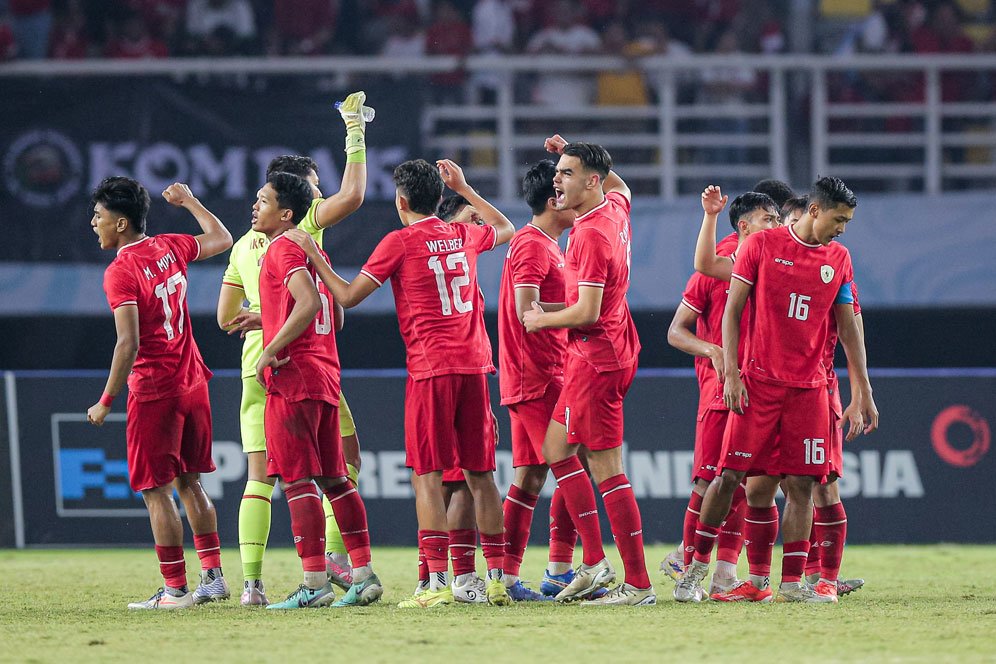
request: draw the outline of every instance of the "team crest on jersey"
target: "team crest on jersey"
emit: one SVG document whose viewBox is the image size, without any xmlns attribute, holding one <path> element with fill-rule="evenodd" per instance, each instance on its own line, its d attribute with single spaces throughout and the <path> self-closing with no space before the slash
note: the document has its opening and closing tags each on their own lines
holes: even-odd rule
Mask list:
<svg viewBox="0 0 996 664">
<path fill-rule="evenodd" d="M 832 280 L 834 276 L 835 272 L 833 267 L 829 265 L 822 265 L 820 269 L 820 275 L 822 279 L 825 284 L 829 284 Z"/>
</svg>

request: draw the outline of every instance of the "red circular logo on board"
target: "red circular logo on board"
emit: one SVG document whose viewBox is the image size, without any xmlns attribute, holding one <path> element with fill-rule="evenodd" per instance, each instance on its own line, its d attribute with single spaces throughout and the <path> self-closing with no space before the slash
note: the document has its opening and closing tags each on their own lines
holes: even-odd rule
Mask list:
<svg viewBox="0 0 996 664">
<path fill-rule="evenodd" d="M 991 434 L 988 422 L 979 414 L 966 405 L 953 405 L 940 412 L 934 420 L 931 430 L 932 446 L 940 458 L 949 464 L 958 467 L 971 467 L 980 461 L 990 449 Z M 969 447 L 961 448 L 953 446 L 948 437 L 951 427 L 958 424 L 967 426 L 973 436 Z"/>
</svg>

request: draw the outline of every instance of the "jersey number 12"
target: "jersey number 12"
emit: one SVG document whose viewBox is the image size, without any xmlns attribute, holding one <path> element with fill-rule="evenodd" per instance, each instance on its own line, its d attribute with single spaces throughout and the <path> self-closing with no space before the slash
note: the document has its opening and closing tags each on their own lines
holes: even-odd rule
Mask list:
<svg viewBox="0 0 996 664">
<path fill-rule="evenodd" d="M 464 301 L 461 294 L 461 288 L 470 285 L 469 264 L 465 252 L 456 252 L 445 256 L 445 269 L 452 271 L 462 268 L 461 273 L 450 278 L 448 287 L 446 281 L 446 273 L 440 256 L 431 256 L 428 261 L 428 267 L 434 273 L 443 315 L 448 316 L 453 315 L 454 309 L 458 313 L 466 313 L 473 310 L 473 302 Z"/>
</svg>

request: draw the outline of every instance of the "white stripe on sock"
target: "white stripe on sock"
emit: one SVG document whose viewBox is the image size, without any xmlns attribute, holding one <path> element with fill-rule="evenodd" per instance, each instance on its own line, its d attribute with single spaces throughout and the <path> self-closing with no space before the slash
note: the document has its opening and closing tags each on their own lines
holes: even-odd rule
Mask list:
<svg viewBox="0 0 996 664">
<path fill-rule="evenodd" d="M 814 522 L 814 525 L 824 526 L 837 525 L 847 523 L 847 519 L 833 522 Z"/>
<path fill-rule="evenodd" d="M 357 489 L 354 487 L 348 491 L 336 497 L 331 499 L 330 502 L 334 502 L 351 494 L 357 492 Z"/>
<path fill-rule="evenodd" d="M 614 488 L 602 494 L 601 494 L 603 499 L 610 494 L 614 492 L 622 489 L 631 488 L 631 484 L 627 483 Z"/>
<path fill-rule="evenodd" d="M 311 497 L 316 499 L 321 500 L 321 498 L 318 494 L 314 493 L 301 494 L 301 495 L 290 498 L 288 498 L 287 503 L 295 501 L 299 499 Z"/>
<path fill-rule="evenodd" d="M 718 537 L 718 533 L 714 534 L 699 530 L 694 531 L 696 534 L 712 538 L 716 538 Z"/>
<path fill-rule="evenodd" d="M 513 498 L 510 496 L 506 496 L 506 501 L 510 501 L 523 507 L 531 511 L 534 511 L 534 506 L 530 506 L 518 500 Z"/>
<path fill-rule="evenodd" d="M 560 478 L 557 478 L 558 486 L 561 482 L 574 476 L 585 472 L 583 468 L 578 470 L 577 470 L 566 475 Z"/>
</svg>

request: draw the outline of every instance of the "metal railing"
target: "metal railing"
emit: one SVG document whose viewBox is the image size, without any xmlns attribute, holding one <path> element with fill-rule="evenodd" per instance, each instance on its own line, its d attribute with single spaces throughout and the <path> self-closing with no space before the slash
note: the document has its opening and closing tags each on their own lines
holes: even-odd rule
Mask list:
<svg viewBox="0 0 996 664">
<path fill-rule="evenodd" d="M 0 66 L 0 80 L 6 77 L 149 76 L 185 77 L 218 74 L 267 75 L 307 73 L 345 77 L 362 86 L 363 75 L 429 75 L 463 70 L 471 81 L 477 73 L 494 74 L 494 103 L 426 103 L 422 117 L 422 146 L 435 155 L 454 156 L 460 152 L 474 182 L 505 199 L 515 198 L 523 166 L 541 156 L 543 138 L 555 131 L 605 145 L 615 157 L 620 172 L 638 193 L 669 199 L 699 190 L 704 182 L 751 181 L 767 176 L 803 183 L 827 172 L 864 183 L 863 190 L 905 190 L 937 193 L 950 189 L 996 189 L 996 55 L 918 55 L 829 57 L 821 56 L 701 56 L 674 58 L 659 56 L 630 60 L 614 57 L 531 56 L 405 59 L 376 57 L 184 59 L 141 61 L 16 62 Z M 582 75 L 592 77 L 638 71 L 649 98 L 644 105 L 540 104 L 530 101 L 529 86 L 538 77 Z M 724 103 L 702 100 L 703 75 L 712 72 L 751 70 L 758 82 L 739 102 L 733 96 Z M 901 77 L 917 94 L 867 101 L 840 97 L 841 80 L 859 89 L 864 76 L 887 82 Z M 956 75 L 972 82 L 966 99 L 944 100 L 945 79 Z"/>
</svg>

